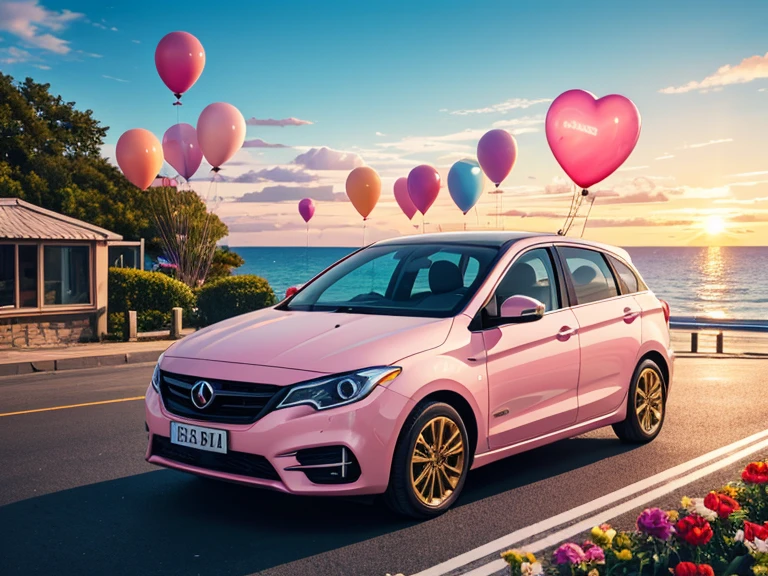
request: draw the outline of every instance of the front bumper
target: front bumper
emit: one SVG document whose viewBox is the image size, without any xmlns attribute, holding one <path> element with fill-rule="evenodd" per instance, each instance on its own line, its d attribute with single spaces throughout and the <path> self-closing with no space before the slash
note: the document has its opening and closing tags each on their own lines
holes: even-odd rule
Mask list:
<svg viewBox="0 0 768 576">
<path fill-rule="evenodd" d="M 389 481 L 390 467 L 398 435 L 404 420 L 412 408 L 412 401 L 380 385 L 363 401 L 325 411 L 317 411 L 307 405 L 272 411 L 253 424 L 243 425 L 224 424 L 186 419 L 167 412 L 158 393 L 150 385 L 145 399 L 146 420 L 150 435 L 145 459 L 150 463 L 219 479 L 268 488 L 288 493 L 308 495 L 363 495 L 384 493 Z M 228 452 L 262 456 L 274 469 L 276 476 L 259 478 L 192 465 L 153 453 L 153 438 L 158 435 L 164 446 L 170 437 L 170 425 L 172 421 L 228 431 Z M 300 469 L 290 470 L 301 465 L 296 456 L 297 451 L 325 446 L 339 446 L 350 450 L 360 467 L 360 476 L 352 483 L 318 484 L 309 480 L 307 473 Z M 219 464 L 225 456 L 217 456 L 215 462 Z"/>
</svg>

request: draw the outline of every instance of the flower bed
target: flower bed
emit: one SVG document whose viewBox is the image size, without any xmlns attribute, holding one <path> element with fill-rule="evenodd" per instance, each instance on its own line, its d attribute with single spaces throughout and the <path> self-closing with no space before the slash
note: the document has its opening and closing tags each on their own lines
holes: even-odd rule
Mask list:
<svg viewBox="0 0 768 576">
<path fill-rule="evenodd" d="M 511 576 L 549 575 L 554 576 L 670 576 L 751 576 L 768 575 L 768 462 L 752 462 L 743 470 L 741 481 L 731 483 L 700 498 L 683 498 L 679 509 L 666 511 L 658 508 L 645 509 L 637 518 L 636 529 L 631 531 L 618 531 L 605 524 L 592 529 L 589 540 L 581 544 L 571 542 L 561 545 L 549 560 L 539 560 L 532 554 L 511 549 L 500 556 L 509 564 Z"/>
</svg>

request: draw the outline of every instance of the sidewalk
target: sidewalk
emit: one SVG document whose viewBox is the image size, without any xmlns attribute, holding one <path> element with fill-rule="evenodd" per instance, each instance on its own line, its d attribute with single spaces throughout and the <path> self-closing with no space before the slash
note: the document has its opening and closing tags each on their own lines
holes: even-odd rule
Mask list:
<svg viewBox="0 0 768 576">
<path fill-rule="evenodd" d="M 0 376 L 8 376 L 26 374 L 36 372 L 66 370 L 151 362 L 155 362 L 158 358 L 174 341 L 169 339 L 140 342 L 113 342 L 78 344 L 66 347 L 46 348 L 13 349 L 0 351 Z"/>
</svg>

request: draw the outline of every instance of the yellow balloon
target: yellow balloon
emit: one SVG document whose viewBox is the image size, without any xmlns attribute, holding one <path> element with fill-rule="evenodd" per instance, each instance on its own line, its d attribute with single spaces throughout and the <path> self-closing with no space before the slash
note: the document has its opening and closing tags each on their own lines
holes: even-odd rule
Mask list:
<svg viewBox="0 0 768 576">
<path fill-rule="evenodd" d="M 366 166 L 356 168 L 350 172 L 346 181 L 346 191 L 349 198 L 355 208 L 361 215 L 365 219 L 367 219 L 380 198 L 381 190 L 381 181 L 379 176 L 375 170 Z"/>
</svg>

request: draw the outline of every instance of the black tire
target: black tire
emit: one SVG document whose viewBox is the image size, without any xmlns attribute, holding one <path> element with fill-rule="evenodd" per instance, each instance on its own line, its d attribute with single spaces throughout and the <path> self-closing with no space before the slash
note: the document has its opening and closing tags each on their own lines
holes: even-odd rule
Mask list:
<svg viewBox="0 0 768 576">
<path fill-rule="evenodd" d="M 627 398 L 627 415 L 624 421 L 613 425 L 613 430 L 622 442 L 635 444 L 643 444 L 652 441 L 660 432 L 663 426 L 666 415 L 666 383 L 662 372 L 656 363 L 647 358 L 637 366 L 633 375 Z M 654 374 L 660 386 L 660 401 L 658 405 L 661 417 L 657 418 L 653 410 L 651 410 L 652 426 L 649 430 L 648 423 L 638 413 L 638 386 L 641 386 L 641 390 L 648 387 L 647 383 L 641 382 L 641 378 L 650 378 L 650 373 Z"/>
<path fill-rule="evenodd" d="M 417 406 L 407 419 L 400 434 L 393 458 L 389 485 L 385 497 L 386 504 L 398 514 L 414 518 L 423 519 L 435 517 L 443 513 L 453 505 L 458 498 L 463 488 L 471 460 L 473 447 L 470 446 L 465 425 L 457 411 L 449 405 L 441 402 L 427 401 Z M 447 419 L 453 422 L 458 429 L 463 447 L 463 455 L 460 466 L 461 472 L 457 484 L 446 492 L 451 492 L 437 504 L 429 505 L 418 496 L 412 482 L 413 457 L 419 435 L 432 420 L 445 423 L 443 419 Z M 445 485 L 444 476 L 440 476 L 441 487 Z M 446 445 L 455 445 L 447 440 Z M 456 460 L 450 462 L 456 465 Z M 434 493 L 430 488 L 430 495 Z"/>
</svg>

